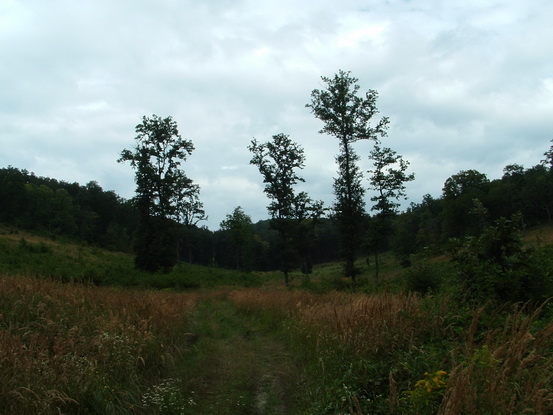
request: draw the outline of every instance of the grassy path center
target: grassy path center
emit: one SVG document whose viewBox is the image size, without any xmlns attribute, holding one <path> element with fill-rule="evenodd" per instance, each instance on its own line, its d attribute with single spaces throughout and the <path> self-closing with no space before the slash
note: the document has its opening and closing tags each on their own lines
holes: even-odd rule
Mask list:
<svg viewBox="0 0 553 415">
<path fill-rule="evenodd" d="M 273 328 L 256 317 L 238 312 L 222 293 L 199 302 L 192 323 L 191 344 L 179 370 L 188 390 L 193 391 L 195 406 L 194 413 L 218 414 L 252 414 L 277 415 L 291 413 L 289 396 L 294 378 L 294 368 L 293 359 Z"/>
</svg>

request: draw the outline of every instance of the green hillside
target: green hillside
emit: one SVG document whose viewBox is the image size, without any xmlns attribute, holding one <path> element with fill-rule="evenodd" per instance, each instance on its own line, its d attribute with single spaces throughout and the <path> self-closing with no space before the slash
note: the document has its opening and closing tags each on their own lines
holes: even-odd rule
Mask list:
<svg viewBox="0 0 553 415">
<path fill-rule="evenodd" d="M 204 288 L 223 285 L 234 285 L 249 286 L 261 284 L 261 280 L 247 273 L 185 263 L 181 263 L 171 273 L 149 273 L 135 269 L 132 255 L 90 246 L 62 238 L 50 238 L 12 227 L 2 226 L 0 230 L 0 272 L 10 274 L 36 275 L 64 282 L 82 282 L 97 285 L 109 285 L 123 287 L 134 287 L 178 290 Z"/>
<path fill-rule="evenodd" d="M 133 255 L 91 246 L 61 237 L 52 238 L 16 228 L 3 225 L 0 229 L 0 272 L 11 274 L 38 275 L 61 281 L 71 281 L 113 286 L 184 290 L 225 286 L 243 286 L 247 287 L 264 285 L 274 288 L 282 288 L 282 277 L 278 271 L 266 272 L 243 272 L 221 268 L 196 265 L 183 262 L 170 273 L 150 273 L 137 270 L 133 262 Z M 291 288 L 307 289 L 321 292 L 331 290 L 391 291 L 401 291 L 409 288 L 407 277 L 412 269 L 423 266 L 446 274 L 451 267 L 444 255 L 434 257 L 423 254 L 411 256 L 413 268 L 405 268 L 392 252 L 381 254 L 380 265 L 381 283 L 377 285 L 373 283 L 375 269 L 374 262 L 365 258 L 359 259 L 356 264 L 360 274 L 355 285 L 343 276 L 341 263 L 325 263 L 314 266 L 313 271 L 308 277 L 297 271 L 291 274 Z M 523 232 L 523 239 L 526 245 L 537 246 L 546 251 L 553 245 L 553 226 L 543 225 Z"/>
</svg>

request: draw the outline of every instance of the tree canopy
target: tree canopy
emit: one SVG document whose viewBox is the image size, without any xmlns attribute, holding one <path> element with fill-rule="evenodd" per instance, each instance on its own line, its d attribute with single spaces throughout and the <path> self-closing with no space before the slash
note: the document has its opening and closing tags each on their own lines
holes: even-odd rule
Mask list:
<svg viewBox="0 0 553 415">
<path fill-rule="evenodd" d="M 295 185 L 305 180 L 296 172 L 304 167 L 305 157 L 303 148 L 291 140 L 289 136 L 284 134 L 276 134 L 269 142 L 261 143 L 254 139 L 248 148 L 253 155 L 250 163 L 256 166 L 263 177 L 263 181 L 266 185 L 264 190 L 271 202 L 267 208 L 271 218 L 271 225 L 280 235 L 280 248 L 281 268 L 284 274 L 285 284 L 288 285 L 289 281 L 288 273 L 293 266 L 296 257 L 305 251 L 300 249 L 300 224 L 309 219 L 319 217 L 322 213 L 322 202 L 313 202 L 305 192 L 296 193 Z"/>
<path fill-rule="evenodd" d="M 179 133 L 177 123 L 170 117 L 162 118 L 155 115 L 151 117 L 143 116 L 142 123 L 136 126 L 135 146 L 132 151 L 124 148 L 118 162 L 129 162 L 135 170 L 136 200 L 140 215 L 140 222 L 136 244 L 136 263 L 139 268 L 150 271 L 155 271 L 159 269 L 169 270 L 177 261 L 175 245 L 178 232 L 172 220 L 182 221 L 189 225 L 196 219 L 200 219 L 204 216 L 203 207 L 198 199 L 199 189 L 180 167 L 194 149 L 192 141 L 182 138 Z"/>
<path fill-rule="evenodd" d="M 311 109 L 313 114 L 324 123 L 321 134 L 328 134 L 338 139 L 339 143 L 339 153 L 336 159 L 338 166 L 338 175 L 334 180 L 334 193 L 336 198 L 334 209 L 337 218 L 340 225 L 342 254 L 345 264 L 345 275 L 354 279 L 356 274 L 355 263 L 362 237 L 362 223 L 365 215 L 364 188 L 362 184 L 362 174 L 358 166 L 359 157 L 353 147 L 354 143 L 361 140 L 375 140 L 386 135 L 389 119 L 383 116 L 374 126 L 370 123 L 379 112 L 376 105 L 378 94 L 374 89 L 366 92 L 364 97 L 358 95 L 360 87 L 357 83 L 358 79 L 341 70 L 332 78 L 322 77 L 323 82 L 328 86 L 324 90 L 314 89 L 311 94 L 311 102 L 305 106 Z"/>
</svg>

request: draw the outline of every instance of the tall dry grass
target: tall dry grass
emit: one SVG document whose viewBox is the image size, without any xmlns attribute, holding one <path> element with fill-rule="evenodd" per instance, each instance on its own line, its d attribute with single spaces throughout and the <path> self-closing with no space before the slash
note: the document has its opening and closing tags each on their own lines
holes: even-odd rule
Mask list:
<svg viewBox="0 0 553 415">
<path fill-rule="evenodd" d="M 62 284 L 52 281 L 21 276 L 2 275 L 0 281 L 0 413 L 11 414 L 106 413 L 134 413 L 140 406 L 141 389 L 162 373 L 183 343 L 182 335 L 186 333 L 187 317 L 194 308 L 195 297 L 191 295 L 143 291 L 126 291 L 73 284 Z"/>
<path fill-rule="evenodd" d="M 268 292 L 256 289 L 231 292 L 230 298 L 238 308 L 251 312 L 263 310 L 270 311 L 283 317 L 294 316 L 299 325 L 317 333 L 321 341 L 333 343 L 342 346 L 347 346 L 357 353 L 377 352 L 385 346 L 388 353 L 391 346 L 414 342 L 418 330 L 427 332 L 431 327 L 437 327 L 440 323 L 428 311 L 423 310 L 420 296 L 411 294 L 390 294 L 386 293 L 369 295 L 334 292 L 323 294 L 315 294 L 307 292 Z"/>
<path fill-rule="evenodd" d="M 304 292 L 269 292 L 253 289 L 234 292 L 230 297 L 236 306 L 251 313 L 269 311 L 292 323 L 287 325 L 305 339 L 297 346 L 298 352 L 302 348 L 315 355 L 312 360 L 318 362 L 318 376 L 323 378 L 326 369 L 330 374 L 321 382 L 312 381 L 311 394 L 307 389 L 302 392 L 314 399 L 327 399 L 326 406 L 316 407 L 322 413 L 349 412 L 361 415 L 365 413 L 430 414 L 553 414 L 553 322 L 540 320 L 542 308 L 529 314 L 522 308 L 507 311 L 506 307 L 497 310 L 483 309 L 473 311 L 472 323 L 468 311 L 449 308 L 447 299 L 423 299 L 418 296 L 403 294 L 380 294 L 374 295 L 335 293 L 320 295 Z"/>
<path fill-rule="evenodd" d="M 501 415 L 528 414 L 539 414 L 544 415 L 553 413 L 553 321 L 536 328 L 542 308 L 526 315 L 523 308 L 519 308 L 509 315 L 501 329 L 490 329 L 483 334 L 484 340 L 475 344 L 473 334 L 483 310 L 476 314 L 469 330 L 467 342 L 464 346 L 462 361 L 453 367 L 445 393 L 439 409 L 440 414 L 456 415 L 465 414 L 494 414 Z"/>
<path fill-rule="evenodd" d="M 302 307 L 300 311 L 299 320 L 301 324 L 315 329 L 319 335 L 320 341 L 347 347 L 348 352 L 358 355 L 390 353 L 399 347 L 405 347 L 414 342 L 417 337 L 417 331 L 426 330 L 428 325 L 433 321 L 429 318 L 422 318 L 421 300 L 419 296 L 398 294 L 354 295 L 350 294 L 336 298 L 332 296 L 319 303 Z"/>
</svg>

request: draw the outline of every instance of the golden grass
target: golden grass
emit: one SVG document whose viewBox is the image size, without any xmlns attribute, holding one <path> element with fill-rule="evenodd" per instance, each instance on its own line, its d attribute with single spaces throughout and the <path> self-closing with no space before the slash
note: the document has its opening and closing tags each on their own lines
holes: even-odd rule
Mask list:
<svg viewBox="0 0 553 415">
<path fill-rule="evenodd" d="M 349 350 L 358 355 L 373 354 L 393 352 L 398 346 L 413 342 L 417 330 L 421 329 L 420 325 L 415 325 L 413 318 L 420 313 L 420 297 L 412 295 L 385 294 L 373 295 L 351 295 L 330 296 L 319 303 L 302 307 L 300 311 L 300 322 L 305 325 L 316 329 L 319 334 L 321 341 L 347 346 Z"/>
<path fill-rule="evenodd" d="M 469 341 L 465 346 L 463 361 L 453 368 L 439 413 L 451 415 L 464 414 L 499 414 L 504 415 L 525 414 L 553 414 L 553 321 L 536 330 L 532 327 L 539 315 L 541 308 L 530 315 L 525 315 L 520 308 L 508 317 L 502 330 L 490 330 L 485 333 L 485 339 L 480 345 L 474 345 L 469 332 Z M 481 313 L 476 313 L 471 329 L 476 326 Z"/>
<path fill-rule="evenodd" d="M 350 412 L 362 414 L 362 395 L 378 381 L 388 396 L 382 395 L 391 413 L 489 414 L 553 414 L 553 322 L 540 320 L 542 308 L 530 314 L 522 307 L 508 313 L 503 310 L 476 310 L 471 324 L 463 327 L 444 316 L 458 313 L 449 309 L 446 300 L 426 300 L 416 295 L 383 293 L 370 295 L 332 292 L 324 294 L 295 291 L 273 291 L 250 289 L 194 294 L 123 290 L 57 282 L 20 276 L 0 276 L 0 414 L 107 413 L 129 414 L 143 411 L 140 398 L 149 385 L 164 377 L 173 360 L 186 346 L 190 315 L 200 299 L 229 300 L 238 310 L 288 322 L 287 326 L 305 340 L 306 353 L 315 353 L 315 360 L 323 367 L 339 358 L 345 371 L 358 362 L 390 362 L 384 378 L 368 380 L 351 394 Z M 441 390 L 429 392 L 430 404 L 423 411 L 405 399 L 405 391 L 413 388 L 423 375 L 410 369 L 398 369 L 397 356 L 420 352 L 437 338 L 445 342 L 439 346 L 443 355 L 426 359 L 428 372 L 447 371 L 447 382 Z M 502 324 L 490 323 L 491 316 L 506 319 Z M 363 367 L 356 375 L 363 378 Z"/>
<path fill-rule="evenodd" d="M 392 374 L 394 368 L 390 366 L 388 396 L 384 397 L 389 403 L 390 413 L 491 414 L 553 414 L 553 322 L 545 323 L 538 321 L 541 309 L 527 316 L 522 308 L 506 314 L 504 310 L 487 310 L 488 316 L 508 315 L 502 329 L 481 327 L 484 309 L 476 311 L 471 325 L 454 335 L 449 321 L 443 317 L 447 312 L 457 314 L 452 310 L 447 310 L 447 302 L 434 299 L 434 306 L 429 308 L 419 296 L 402 294 L 378 294 L 374 295 L 333 293 L 319 295 L 303 292 L 267 292 L 257 289 L 231 292 L 230 298 L 238 307 L 249 312 L 270 311 L 284 317 L 294 317 L 294 329 L 315 340 L 315 351 L 324 371 L 325 359 L 344 359 L 351 362 L 378 359 L 394 362 L 396 352 L 416 352 L 430 339 L 442 338 L 451 345 L 435 362 L 436 367 L 428 367 L 429 372 L 443 370 L 448 380 L 437 397 L 434 391 L 428 393 L 429 405 L 424 408 L 410 407 Z M 362 414 L 357 397 L 353 393 L 351 413 Z M 409 381 L 411 389 L 424 374 L 420 373 Z"/>
<path fill-rule="evenodd" d="M 314 331 L 319 338 L 320 343 L 328 343 L 350 348 L 355 353 L 360 354 L 385 352 L 389 353 L 401 345 L 413 343 L 417 336 L 417 331 L 428 331 L 432 325 L 440 324 L 428 313 L 422 310 L 420 296 L 411 294 L 393 294 L 385 293 L 369 295 L 334 292 L 323 294 L 315 294 L 307 292 L 269 292 L 258 289 L 250 289 L 232 292 L 229 297 L 239 309 L 252 312 L 256 310 L 270 311 L 283 317 L 294 316 L 297 324 L 310 331 Z"/>
<path fill-rule="evenodd" d="M 131 411 L 139 402 L 138 385 L 157 375 L 181 345 L 182 336 L 186 331 L 187 317 L 194 307 L 195 297 L 191 295 L 144 291 L 127 291 L 72 284 L 62 284 L 49 280 L 0 275 L 0 366 L 2 370 L 0 377 L 0 413 L 37 414 L 50 414 L 92 407 L 120 413 L 124 410 Z"/>
</svg>

